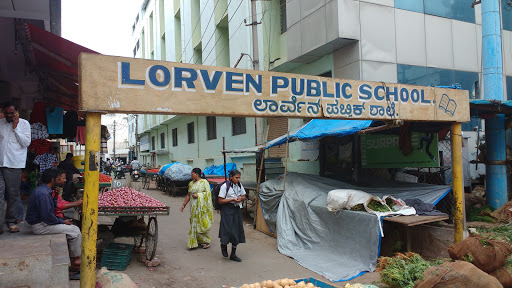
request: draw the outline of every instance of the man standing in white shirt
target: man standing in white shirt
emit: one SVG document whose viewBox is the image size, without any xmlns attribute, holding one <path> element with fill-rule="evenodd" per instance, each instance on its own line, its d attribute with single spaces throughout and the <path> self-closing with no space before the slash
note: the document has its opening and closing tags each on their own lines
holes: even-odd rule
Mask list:
<svg viewBox="0 0 512 288">
<path fill-rule="evenodd" d="M 27 148 L 31 142 L 31 130 L 29 122 L 20 118 L 16 106 L 12 103 L 8 102 L 3 105 L 3 113 L 5 118 L 0 119 L 0 234 L 3 233 L 3 223 L 5 222 L 11 233 L 19 232 L 19 228 L 16 226 L 17 220 L 18 205 L 20 190 L 22 169 L 25 168 L 27 153 Z M 4 214 L 4 199 L 7 199 L 7 209 Z"/>
</svg>

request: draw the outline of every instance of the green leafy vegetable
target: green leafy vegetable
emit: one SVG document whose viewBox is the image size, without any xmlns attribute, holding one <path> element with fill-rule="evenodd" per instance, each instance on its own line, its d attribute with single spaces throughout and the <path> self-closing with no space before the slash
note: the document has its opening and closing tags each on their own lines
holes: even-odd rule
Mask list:
<svg viewBox="0 0 512 288">
<path fill-rule="evenodd" d="M 350 210 L 353 211 L 365 211 L 364 205 L 362 204 L 358 204 L 353 206 L 352 206 Z"/>
<path fill-rule="evenodd" d="M 374 211 L 381 212 L 390 212 L 390 209 L 385 205 L 376 200 L 372 200 L 368 203 L 367 207 Z"/>
<path fill-rule="evenodd" d="M 433 266 L 441 264 L 443 262 L 439 260 L 431 262 L 425 261 L 419 254 L 409 252 L 407 253 L 397 253 L 394 258 L 386 257 L 380 257 L 378 261 L 378 271 L 380 271 L 380 275 L 382 282 L 393 288 L 399 288 L 403 287 L 408 288 L 413 288 L 417 281 L 424 278 L 424 271 Z"/>
</svg>

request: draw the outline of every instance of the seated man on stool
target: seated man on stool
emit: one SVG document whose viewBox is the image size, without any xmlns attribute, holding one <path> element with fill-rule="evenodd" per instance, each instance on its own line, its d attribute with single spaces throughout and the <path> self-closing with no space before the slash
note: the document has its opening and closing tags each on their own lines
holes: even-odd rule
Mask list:
<svg viewBox="0 0 512 288">
<path fill-rule="evenodd" d="M 62 170 L 58 170 L 58 174 L 56 180 L 57 181 L 56 185 L 57 187 L 53 189 L 52 196 L 54 203 L 55 208 L 54 212 L 57 217 L 64 220 L 70 219 L 75 226 L 81 227 L 80 221 L 64 216 L 64 210 L 80 206 L 82 206 L 83 202 L 81 198 L 79 200 L 71 202 L 65 201 L 62 199 L 60 191 L 63 186 L 65 185 L 67 176 L 66 175 L 66 171 Z"/>
<path fill-rule="evenodd" d="M 64 220 L 56 217 L 54 201 L 52 197 L 52 189 L 56 187 L 58 183 L 64 182 L 65 174 L 54 169 L 48 169 L 43 172 L 41 179 L 42 184 L 32 192 L 27 209 L 26 222 L 32 226 L 32 230 L 34 234 L 57 234 L 62 233 L 66 234 L 71 262 L 71 270 L 79 271 L 81 258 L 81 233 L 79 228 L 72 224 L 71 220 Z M 79 273 L 70 274 L 70 279 L 79 279 Z M 57 179 L 58 177 L 63 179 Z"/>
</svg>

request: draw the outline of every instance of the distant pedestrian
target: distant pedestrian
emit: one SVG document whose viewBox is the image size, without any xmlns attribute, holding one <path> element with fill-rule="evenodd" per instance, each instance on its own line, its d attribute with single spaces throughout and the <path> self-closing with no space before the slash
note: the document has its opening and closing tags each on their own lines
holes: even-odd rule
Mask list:
<svg viewBox="0 0 512 288">
<path fill-rule="evenodd" d="M 229 172 L 229 185 L 222 185 L 219 191 L 219 196 L 218 201 L 221 206 L 221 220 L 219 232 L 219 236 L 221 244 L 221 252 L 224 257 L 228 257 L 227 246 L 228 242 L 232 244 L 230 259 L 237 262 L 243 261 L 236 255 L 237 244 L 241 243 L 245 243 L 245 237 L 243 225 L 242 213 L 241 209 L 242 205 L 246 198 L 246 192 L 243 186 L 240 182 L 241 173 L 236 169 Z"/>
<path fill-rule="evenodd" d="M 65 160 L 64 160 L 58 164 L 58 168 L 64 170 L 66 174 L 66 182 L 63 189 L 63 193 L 62 198 L 67 201 L 71 201 L 71 198 L 74 191 L 73 174 L 80 174 L 80 172 L 74 165 L 72 161 L 73 155 L 72 153 L 67 153 L 66 156 Z"/>
<path fill-rule="evenodd" d="M 189 184 L 188 189 L 188 193 L 181 208 L 182 213 L 188 203 L 191 201 L 190 218 L 190 224 L 191 226 L 188 234 L 187 247 L 191 249 L 196 248 L 200 245 L 204 249 L 209 248 L 211 240 L 209 234 L 213 221 L 213 208 L 211 190 L 208 181 L 201 177 L 202 173 L 200 168 L 194 168 L 191 173 L 192 180 Z"/>
<path fill-rule="evenodd" d="M 4 118 L 0 120 L 0 234 L 3 233 L 3 226 L 4 221 L 11 233 L 19 232 L 17 225 L 17 220 L 20 195 L 21 176 L 22 170 L 25 167 L 27 155 L 27 148 L 31 142 L 31 130 L 29 122 L 20 118 L 16 106 L 12 103 L 8 102 L 3 105 L 3 112 Z M 8 200 L 6 213 L 4 213 L 4 199 Z"/>
</svg>

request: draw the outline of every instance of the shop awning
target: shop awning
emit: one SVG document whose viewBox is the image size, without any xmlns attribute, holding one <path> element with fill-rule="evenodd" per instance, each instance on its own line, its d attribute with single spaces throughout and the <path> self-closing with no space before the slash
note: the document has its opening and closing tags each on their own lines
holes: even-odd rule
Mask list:
<svg viewBox="0 0 512 288">
<path fill-rule="evenodd" d="M 284 144 L 286 143 L 288 138 L 290 142 L 298 140 L 311 140 L 329 136 L 341 137 L 353 134 L 359 131 L 367 128 L 372 124 L 372 120 L 337 120 L 315 119 L 291 131 L 287 134 L 277 138 L 269 142 L 265 145 L 265 149 Z"/>
<path fill-rule="evenodd" d="M 288 138 L 290 143 L 298 140 L 313 140 L 328 136 L 342 137 L 356 133 L 361 130 L 368 128 L 374 121 L 368 120 L 338 120 L 318 119 L 314 119 L 291 131 L 287 134 L 281 136 L 266 143 L 267 144 L 247 148 L 235 149 L 227 149 L 221 152 L 228 153 L 256 153 L 260 150 L 266 149 L 284 144 L 285 144 Z"/>
<path fill-rule="evenodd" d="M 486 116 L 492 116 L 496 114 L 512 114 L 512 100 L 505 101 L 495 100 L 489 100 L 480 99 L 476 100 L 470 100 L 470 108 L 472 117 L 479 117 L 486 118 Z"/>
<path fill-rule="evenodd" d="M 72 42 L 29 23 L 25 23 L 23 31 L 25 35 L 23 43 L 28 54 L 29 61 L 39 73 L 47 76 L 44 82 L 45 87 L 49 100 L 59 106 L 61 106 L 65 109 L 78 110 L 78 56 L 83 52 L 99 54 L 97 52 Z"/>
</svg>

